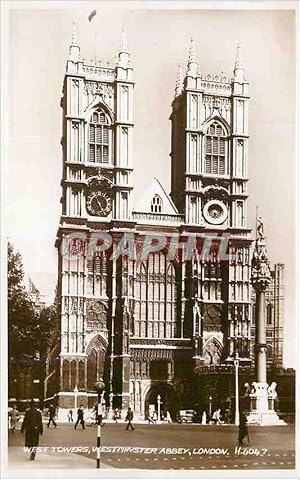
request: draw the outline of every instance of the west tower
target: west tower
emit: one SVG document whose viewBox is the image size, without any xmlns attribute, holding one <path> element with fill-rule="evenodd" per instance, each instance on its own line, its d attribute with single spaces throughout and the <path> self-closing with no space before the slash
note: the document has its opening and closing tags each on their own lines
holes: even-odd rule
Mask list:
<svg viewBox="0 0 300 480">
<path fill-rule="evenodd" d="M 56 244 L 58 251 L 58 296 L 60 308 L 60 358 L 58 403 L 62 413 L 74 407 L 74 396 L 77 391 L 78 401 L 91 408 L 96 397 L 94 383 L 103 376 L 108 387 L 113 382 L 112 347 L 117 298 L 115 278 L 115 265 L 109 262 L 107 252 L 97 252 L 97 240 L 91 250 L 95 233 L 103 230 L 112 232 L 131 223 L 131 193 L 133 114 L 133 71 L 124 31 L 121 46 L 117 54 L 115 64 L 94 58 L 88 62 L 82 59 L 75 24 L 65 72 L 61 104 L 63 112 L 63 135 L 62 139 L 63 155 L 62 194 L 62 210 Z M 122 349 L 120 350 L 119 375 L 122 379 Z M 74 235 L 74 241 L 64 242 L 70 234 Z M 119 337 L 123 334 L 122 325 L 117 328 Z"/>
<path fill-rule="evenodd" d="M 190 301 L 183 297 L 186 307 L 186 322 L 189 317 L 193 317 L 193 334 L 195 346 L 195 358 L 198 363 L 216 364 L 232 360 L 236 352 L 248 364 L 250 356 L 250 259 L 249 251 L 251 240 L 249 236 L 250 230 L 247 226 L 247 180 L 248 124 L 248 83 L 240 57 L 240 50 L 238 46 L 232 79 L 228 79 L 223 73 L 214 75 L 202 73 L 197 62 L 194 42 L 192 38 L 185 77 L 179 67 L 171 116 L 172 129 L 171 146 L 171 196 L 180 214 L 184 215 L 184 231 L 227 238 L 229 258 L 225 262 L 213 248 L 205 258 L 196 250 L 191 265 L 187 263 L 185 275 L 190 286 Z"/>
</svg>

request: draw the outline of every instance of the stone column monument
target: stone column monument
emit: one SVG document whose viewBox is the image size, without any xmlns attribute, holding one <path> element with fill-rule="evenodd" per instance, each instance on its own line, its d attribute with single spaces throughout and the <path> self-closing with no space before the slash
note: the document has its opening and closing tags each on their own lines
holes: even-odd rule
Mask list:
<svg viewBox="0 0 300 480">
<path fill-rule="evenodd" d="M 273 381 L 269 388 L 267 381 L 267 360 L 266 327 L 265 318 L 266 314 L 265 297 L 265 292 L 271 280 L 271 275 L 266 246 L 266 241 L 262 219 L 260 216 L 257 221 L 257 231 L 255 247 L 252 259 L 252 266 L 251 281 L 256 293 L 256 306 L 255 310 L 256 314 L 255 323 L 256 332 L 255 345 L 255 371 L 256 381 L 252 383 L 252 388 L 250 394 L 250 412 L 248 418 L 248 423 L 263 425 L 275 425 L 286 424 L 278 416 L 274 409 L 274 401 L 277 396 L 276 389 L 276 385 Z"/>
</svg>

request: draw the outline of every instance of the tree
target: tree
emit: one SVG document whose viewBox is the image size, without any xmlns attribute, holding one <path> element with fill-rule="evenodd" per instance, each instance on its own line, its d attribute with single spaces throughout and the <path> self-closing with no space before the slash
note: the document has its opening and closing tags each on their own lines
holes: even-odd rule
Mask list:
<svg viewBox="0 0 300 480">
<path fill-rule="evenodd" d="M 28 295 L 24 286 L 22 283 L 24 278 L 22 259 L 19 252 L 15 252 L 12 245 L 8 242 L 8 305 L 9 359 L 17 359 L 26 356 L 32 356 L 38 351 L 44 350 L 50 336 L 51 328 L 51 315 L 40 315 L 35 311 L 34 306 Z"/>
</svg>

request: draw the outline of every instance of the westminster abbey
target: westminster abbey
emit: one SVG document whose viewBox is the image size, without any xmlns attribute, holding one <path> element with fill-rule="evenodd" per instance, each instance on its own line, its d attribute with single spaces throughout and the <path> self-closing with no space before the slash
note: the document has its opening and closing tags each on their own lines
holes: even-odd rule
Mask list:
<svg viewBox="0 0 300 480">
<path fill-rule="evenodd" d="M 136 418 L 147 418 L 149 406 L 155 404 L 160 394 L 163 409 L 169 410 L 174 417 L 180 408 L 194 408 L 200 397 L 205 403 L 205 391 L 197 400 L 194 386 L 196 376 L 219 372 L 220 378 L 231 370 L 236 353 L 243 368 L 251 367 L 253 352 L 250 270 L 252 237 L 247 222 L 248 105 L 249 101 L 248 82 L 238 49 L 231 79 L 223 74 L 200 74 L 192 39 L 185 71 L 179 68 L 171 109 L 171 192 L 169 196 L 158 179 L 154 178 L 140 200 L 133 206 L 132 189 L 134 126 L 133 115 L 134 73 L 129 50 L 124 36 L 115 64 L 94 61 L 87 63 L 82 60 L 79 43 L 74 32 L 67 62 L 62 96 L 63 126 L 62 211 L 56 241 L 58 252 L 58 294 L 60 310 L 58 387 L 55 395 L 61 412 L 74 408 L 74 394 L 82 405 L 91 408 L 96 400 L 95 382 L 103 377 L 105 385 L 105 401 L 107 409 L 132 407 Z M 145 242 L 151 235 L 152 239 L 145 255 Z M 65 247 L 68 243 L 76 247 L 71 251 Z M 112 246 L 120 246 L 117 254 Z"/>
</svg>

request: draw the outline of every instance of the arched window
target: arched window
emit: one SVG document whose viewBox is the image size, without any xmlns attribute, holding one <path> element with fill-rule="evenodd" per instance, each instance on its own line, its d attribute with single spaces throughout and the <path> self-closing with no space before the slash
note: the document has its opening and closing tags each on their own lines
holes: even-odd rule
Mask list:
<svg viewBox="0 0 300 480">
<path fill-rule="evenodd" d="M 151 212 L 154 213 L 161 213 L 162 211 L 162 200 L 160 196 L 156 194 L 152 199 L 151 204 Z"/>
<path fill-rule="evenodd" d="M 105 164 L 109 163 L 110 135 L 110 124 L 109 119 L 107 115 L 102 109 L 97 109 L 99 110 L 93 112 L 90 118 L 89 127 L 89 136 L 88 157 L 88 161 L 94 163 L 98 163 Z"/>
<path fill-rule="evenodd" d="M 224 128 L 220 123 L 214 122 L 209 125 L 205 139 L 205 173 L 209 174 L 224 175 L 225 173 L 226 142 L 226 133 Z"/>
<path fill-rule="evenodd" d="M 176 308 L 177 290 L 176 275 L 175 268 L 172 262 L 168 261 L 166 255 L 161 252 L 151 253 L 146 261 L 138 265 L 136 274 L 135 297 L 135 324 L 134 333 L 136 337 L 165 338 L 174 338 L 177 334 L 176 326 L 177 320 L 177 312 Z"/>
</svg>

